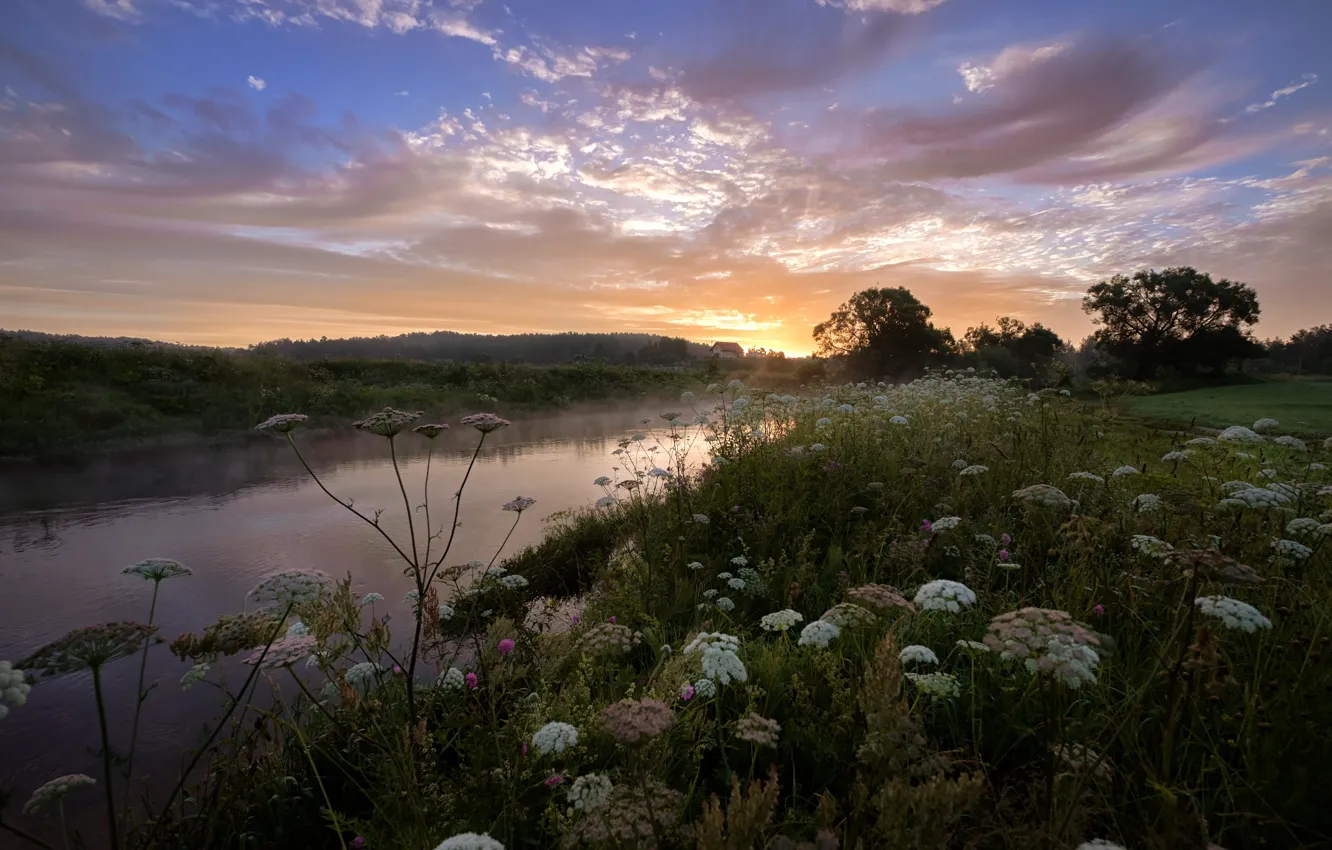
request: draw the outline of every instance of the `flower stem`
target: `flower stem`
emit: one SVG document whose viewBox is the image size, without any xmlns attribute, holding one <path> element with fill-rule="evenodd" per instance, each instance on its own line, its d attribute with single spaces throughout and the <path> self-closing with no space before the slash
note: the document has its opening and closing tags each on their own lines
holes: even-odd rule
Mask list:
<svg viewBox="0 0 1332 850">
<path fill-rule="evenodd" d="M 112 781 L 111 752 L 101 680 L 101 666 L 92 666 L 92 672 L 102 747 L 101 751 L 103 767 L 108 826 L 108 836 L 111 850 L 118 850 L 120 844 L 117 826 Z"/>
<path fill-rule="evenodd" d="M 147 695 L 144 689 L 144 683 L 148 654 L 151 642 L 146 640 L 141 656 L 141 661 L 136 688 L 136 703 L 125 772 L 124 776 L 127 788 L 126 809 L 125 815 L 128 820 L 131 791 L 131 783 L 139 728 L 143 706 Z M 156 579 L 153 588 L 153 592 L 147 625 L 152 626 L 155 618 L 155 608 L 161 581 Z"/>
</svg>

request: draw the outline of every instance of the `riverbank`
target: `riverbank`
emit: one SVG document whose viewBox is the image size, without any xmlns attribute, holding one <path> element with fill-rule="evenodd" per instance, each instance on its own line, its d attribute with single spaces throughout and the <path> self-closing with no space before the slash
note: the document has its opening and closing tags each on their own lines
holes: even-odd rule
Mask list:
<svg viewBox="0 0 1332 850">
<path fill-rule="evenodd" d="M 64 342 L 35 342 L 0 338 L 0 458 L 61 459 L 103 450 L 145 445 L 232 441 L 250 434 L 254 424 L 275 413 L 298 410 L 308 414 L 314 427 L 339 425 L 387 406 L 423 411 L 430 417 L 442 419 L 481 408 L 514 413 L 561 408 L 587 401 L 672 397 L 703 382 L 702 373 L 593 363 L 552 366 L 402 361 L 340 360 L 306 363 L 275 356 L 148 348 L 99 348 Z"/>
<path fill-rule="evenodd" d="M 713 462 L 702 468 L 672 462 L 670 432 L 623 440 L 599 507 L 558 517 L 541 541 L 490 569 L 485 551 L 465 552 L 480 563 L 447 571 L 421 604 L 420 665 L 395 650 L 414 631 L 411 615 L 387 621 L 375 600 L 309 571 L 260 584 L 248 604 L 273 603 L 231 646 L 261 647 L 267 677 L 297 699 L 290 709 L 244 723 L 215 756 L 207 780 L 177 817 L 137 826 L 130 847 L 193 847 L 238 834 L 314 848 L 369 847 L 740 847 L 1069 848 L 1087 846 L 1248 848 L 1317 845 L 1332 829 L 1321 794 L 1332 759 L 1332 673 L 1323 662 L 1332 605 L 1332 447 L 1235 432 L 1225 441 L 1164 434 L 1048 392 L 1036 396 L 997 381 L 956 377 L 895 387 L 829 388 L 805 400 L 729 389 L 711 418 Z M 219 629 L 175 642 L 180 673 L 218 651 Z M 409 574 L 413 550 L 403 517 L 425 513 L 411 506 L 392 529 Z M 572 623 L 557 601 L 583 601 Z M 467 662 L 454 652 L 458 636 L 474 647 Z M 179 594 L 198 576 L 171 580 Z M 504 508 L 521 519 L 523 501 Z"/>
</svg>

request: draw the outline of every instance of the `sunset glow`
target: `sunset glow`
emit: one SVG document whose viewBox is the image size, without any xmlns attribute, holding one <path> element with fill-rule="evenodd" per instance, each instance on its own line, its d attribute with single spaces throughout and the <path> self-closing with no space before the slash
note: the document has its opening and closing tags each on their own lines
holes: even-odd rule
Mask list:
<svg viewBox="0 0 1332 850">
<path fill-rule="evenodd" d="M 1141 267 L 1188 264 L 1255 286 L 1262 304 L 1261 338 L 1332 320 L 1332 96 L 1328 92 L 1332 7 L 1316 3 L 915 0 L 695 0 L 653 4 L 599 0 L 15 0 L 0 16 L 0 327 L 235 345 L 272 338 L 391 334 L 440 328 L 468 332 L 646 331 L 809 353 L 812 327 L 860 287 L 907 286 L 956 332 L 1001 314 L 1044 323 L 1075 341 L 1091 330 L 1078 299 L 1090 282 Z"/>
</svg>

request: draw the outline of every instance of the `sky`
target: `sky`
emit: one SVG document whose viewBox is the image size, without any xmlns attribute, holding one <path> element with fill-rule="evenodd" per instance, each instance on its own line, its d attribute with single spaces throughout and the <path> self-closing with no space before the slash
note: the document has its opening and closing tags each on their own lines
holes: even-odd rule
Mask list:
<svg viewBox="0 0 1332 850">
<path fill-rule="evenodd" d="M 1079 302 L 1089 284 L 1140 268 L 1188 265 L 1254 286 L 1263 308 L 1256 334 L 1266 339 L 1332 320 L 1332 4 L 1319 0 L 693 0 L 5 0 L 0 5 L 0 326 L 63 333 L 130 335 L 198 344 L 243 345 L 270 338 L 390 334 L 439 329 L 484 333 L 587 331 L 653 332 L 808 353 L 812 328 L 859 288 L 905 285 L 957 333 L 1002 314 L 1048 325 L 1075 342 L 1093 329 Z"/>
</svg>

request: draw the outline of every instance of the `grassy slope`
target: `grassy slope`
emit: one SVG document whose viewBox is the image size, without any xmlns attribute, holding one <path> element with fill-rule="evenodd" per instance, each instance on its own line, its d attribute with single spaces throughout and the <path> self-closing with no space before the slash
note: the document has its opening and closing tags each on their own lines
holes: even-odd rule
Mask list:
<svg viewBox="0 0 1332 850">
<path fill-rule="evenodd" d="M 1142 415 L 1183 422 L 1196 418 L 1199 424 L 1222 427 L 1234 424 L 1250 425 L 1259 418 L 1270 417 L 1281 421 L 1283 431 L 1313 435 L 1332 434 L 1332 381 L 1284 381 L 1267 383 L 1226 386 L 1135 398 L 1130 403 L 1130 410 Z"/>
<path fill-rule="evenodd" d="M 43 456 L 71 453 L 102 445 L 186 435 L 192 437 L 240 433 L 278 412 L 305 412 L 315 420 L 355 418 L 388 405 L 423 410 L 434 416 L 469 409 L 517 410 L 561 406 L 578 401 L 676 391 L 699 380 L 698 375 L 637 368 L 592 365 L 532 366 L 349 360 L 308 364 L 277 357 L 227 354 L 221 352 L 123 348 L 105 349 L 58 342 L 33 342 L 0 339 L 0 456 Z"/>
</svg>

